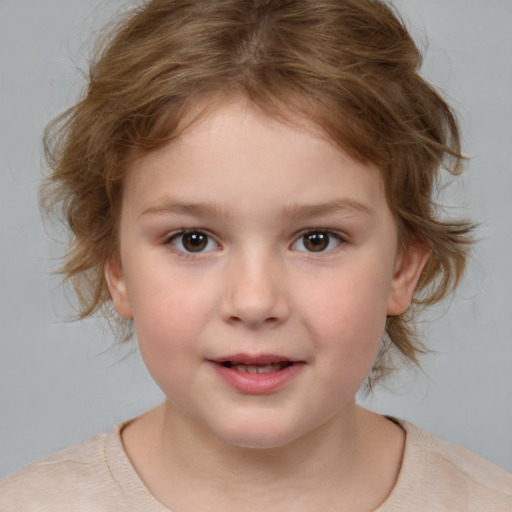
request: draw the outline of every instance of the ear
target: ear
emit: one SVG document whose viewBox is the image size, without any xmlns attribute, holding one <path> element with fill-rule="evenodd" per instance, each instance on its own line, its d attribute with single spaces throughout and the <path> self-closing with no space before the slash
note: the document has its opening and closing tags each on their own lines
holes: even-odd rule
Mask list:
<svg viewBox="0 0 512 512">
<path fill-rule="evenodd" d="M 395 272 L 393 276 L 387 309 L 387 316 L 396 316 L 404 313 L 409 308 L 415 290 L 423 269 L 430 255 L 430 250 L 426 245 L 419 243 L 412 243 L 407 247 L 397 259 L 395 267 Z"/>
<path fill-rule="evenodd" d="M 126 319 L 131 319 L 133 315 L 125 279 L 124 276 L 121 263 L 117 257 L 113 257 L 105 264 L 105 277 L 114 307 L 119 315 Z"/>
</svg>

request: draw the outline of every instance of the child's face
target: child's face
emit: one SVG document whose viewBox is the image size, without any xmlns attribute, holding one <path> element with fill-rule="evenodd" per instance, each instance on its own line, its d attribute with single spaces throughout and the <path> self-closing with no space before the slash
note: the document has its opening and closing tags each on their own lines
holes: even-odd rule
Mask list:
<svg viewBox="0 0 512 512">
<path fill-rule="evenodd" d="M 314 430 L 346 420 L 353 409 L 354 396 L 372 368 L 380 345 L 387 315 L 402 313 L 408 306 L 425 254 L 416 247 L 397 256 L 397 229 L 385 197 L 378 171 L 349 157 L 310 131 L 285 126 L 237 102 L 225 106 L 187 132 L 181 139 L 136 161 L 127 172 L 120 228 L 120 265 L 112 262 L 106 272 L 115 307 L 123 317 L 133 317 L 141 352 L 149 371 L 183 419 L 196 421 L 206 432 L 238 445 L 264 448 L 286 444 Z"/>
</svg>

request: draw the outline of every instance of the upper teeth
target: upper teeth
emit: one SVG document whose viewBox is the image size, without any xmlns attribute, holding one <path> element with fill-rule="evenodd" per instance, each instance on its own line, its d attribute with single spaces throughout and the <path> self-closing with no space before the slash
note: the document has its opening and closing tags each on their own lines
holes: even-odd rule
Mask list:
<svg viewBox="0 0 512 512">
<path fill-rule="evenodd" d="M 257 374 L 270 373 L 279 371 L 289 364 L 285 362 L 277 362 L 273 363 L 264 365 L 255 365 L 237 364 L 233 364 L 229 366 L 236 371 L 244 372 L 252 374 Z"/>
</svg>

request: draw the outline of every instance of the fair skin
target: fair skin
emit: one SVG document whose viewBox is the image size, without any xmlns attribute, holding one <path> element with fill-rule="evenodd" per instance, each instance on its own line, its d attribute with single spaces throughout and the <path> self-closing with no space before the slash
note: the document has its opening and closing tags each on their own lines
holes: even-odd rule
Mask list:
<svg viewBox="0 0 512 512">
<path fill-rule="evenodd" d="M 162 406 L 131 422 L 123 431 L 123 442 L 134 467 L 155 497 L 174 511 L 207 510 L 330 510 L 373 511 L 391 493 L 400 467 L 404 438 L 401 427 L 356 405 L 354 397 L 373 366 L 383 334 L 386 316 L 400 314 L 408 308 L 420 273 L 428 255 L 422 246 L 412 246 L 398 255 L 397 228 L 387 203 L 378 170 L 355 160 L 326 141 L 316 129 L 304 122 L 291 126 L 279 123 L 240 100 L 225 104 L 169 145 L 134 160 L 127 172 L 120 223 L 120 255 L 108 264 L 105 274 L 116 310 L 125 318 L 133 318 L 142 358 L 168 399 Z"/>
</svg>

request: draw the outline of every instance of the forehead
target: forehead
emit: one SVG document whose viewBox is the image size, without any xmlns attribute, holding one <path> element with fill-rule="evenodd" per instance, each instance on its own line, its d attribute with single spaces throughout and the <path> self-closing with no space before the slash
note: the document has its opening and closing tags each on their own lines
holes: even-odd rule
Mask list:
<svg viewBox="0 0 512 512">
<path fill-rule="evenodd" d="M 163 147 L 136 158 L 130 163 L 125 183 L 125 194 L 143 205 L 163 203 L 169 195 L 180 202 L 193 198 L 198 201 L 224 203 L 242 207 L 250 204 L 250 197 L 258 194 L 265 199 L 259 207 L 289 209 L 295 207 L 297 202 L 305 205 L 346 200 L 370 206 L 382 204 L 383 190 L 379 172 L 375 167 L 356 160 L 330 142 L 316 125 L 307 119 L 295 116 L 288 122 L 279 121 L 245 101 L 225 102 L 205 115 L 201 105 L 188 116 L 195 121 L 188 123 L 180 136 Z"/>
</svg>

